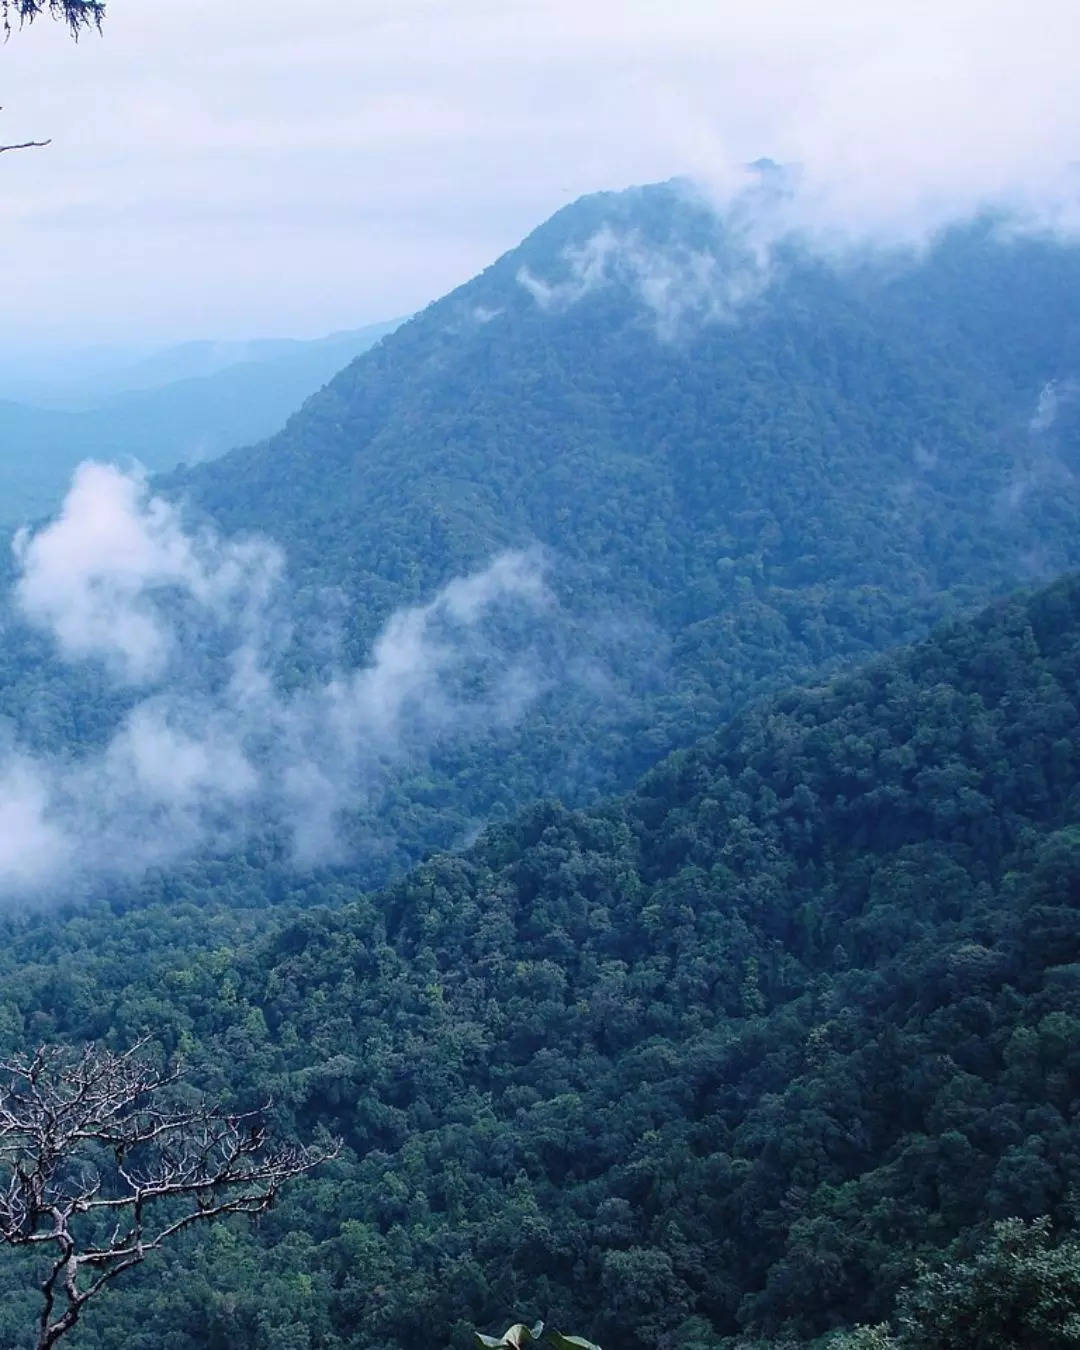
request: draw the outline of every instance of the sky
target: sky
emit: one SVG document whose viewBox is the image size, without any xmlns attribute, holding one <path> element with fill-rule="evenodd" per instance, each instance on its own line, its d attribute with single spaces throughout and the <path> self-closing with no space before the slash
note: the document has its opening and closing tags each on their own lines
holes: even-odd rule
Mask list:
<svg viewBox="0 0 1080 1350">
<path fill-rule="evenodd" d="M 1080 9 L 1075 0 L 890 0 L 666 0 L 263 0 L 109 0 L 104 32 L 73 43 L 58 25 L 42 21 L 0 46 L 0 143 L 52 137 L 48 148 L 0 155 L 0 249 L 5 257 L 0 352 L 88 344 L 163 344 L 197 337 L 314 336 L 408 313 L 469 278 L 563 204 L 586 192 L 691 174 L 721 198 L 737 188 L 745 162 L 764 154 L 802 167 L 807 221 L 821 232 L 917 236 L 988 198 L 1007 199 L 1058 227 L 1072 228 L 1080 141 Z"/>
</svg>

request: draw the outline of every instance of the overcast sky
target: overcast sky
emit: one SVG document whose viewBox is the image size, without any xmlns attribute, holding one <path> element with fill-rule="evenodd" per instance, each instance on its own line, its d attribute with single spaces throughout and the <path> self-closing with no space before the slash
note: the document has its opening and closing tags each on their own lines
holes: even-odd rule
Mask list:
<svg viewBox="0 0 1080 1350">
<path fill-rule="evenodd" d="M 175 340 L 197 336 L 314 335 L 408 312 L 469 277 L 558 207 L 584 192 L 694 172 L 722 192 L 734 181 L 732 166 L 763 154 L 805 165 L 809 211 L 820 226 L 898 231 L 923 228 L 988 196 L 1009 195 L 1063 220 L 1063 171 L 1080 156 L 1080 4 L 1075 0 L 816 0 L 293 0 L 109 0 L 104 34 L 72 44 L 57 25 L 41 22 L 0 48 L 0 141 L 53 137 L 50 148 L 0 155 L 3 347 L 21 343 Z"/>
</svg>

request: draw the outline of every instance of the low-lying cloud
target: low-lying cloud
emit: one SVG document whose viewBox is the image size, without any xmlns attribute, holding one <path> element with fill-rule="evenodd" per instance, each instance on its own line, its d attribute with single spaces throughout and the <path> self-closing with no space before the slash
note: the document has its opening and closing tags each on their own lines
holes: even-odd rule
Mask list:
<svg viewBox="0 0 1080 1350">
<path fill-rule="evenodd" d="M 566 249 L 561 257 L 566 269 L 558 279 L 546 280 L 524 267 L 517 272 L 517 281 L 545 312 L 561 313 L 606 285 L 620 284 L 628 288 L 642 306 L 660 341 L 672 341 L 690 324 L 734 321 L 743 305 L 761 294 L 771 278 L 770 245 L 748 232 L 723 231 L 718 218 L 715 248 L 698 248 L 676 242 L 659 245 L 645 240 L 639 231 L 604 225 L 581 245 Z"/>
<path fill-rule="evenodd" d="M 297 689 L 282 689 L 275 668 L 289 630 L 282 555 L 266 540 L 226 540 L 211 529 L 189 530 L 176 506 L 150 493 L 144 480 L 106 465 L 82 465 L 57 520 L 15 541 L 19 573 L 12 601 L 28 623 L 49 634 L 65 661 L 99 663 L 130 698 L 128 708 L 104 748 L 79 756 L 34 754 L 12 738 L 0 753 L 0 894 L 43 890 L 82 876 L 109 877 L 176 862 L 200 850 L 233 848 L 267 824 L 287 833 L 299 864 L 343 859 L 341 813 L 376 808 L 395 774 L 425 759 L 444 739 L 482 733 L 517 720 L 543 685 L 542 664 L 529 637 L 555 610 L 538 553 L 507 552 L 477 573 L 450 581 L 428 603 L 397 611 L 385 623 L 366 666 L 336 671 Z"/>
<path fill-rule="evenodd" d="M 605 287 L 620 286 L 633 295 L 660 341 L 668 342 L 702 324 L 738 321 L 747 305 L 763 296 L 794 256 L 810 256 L 842 269 L 871 259 L 893 265 L 918 262 L 947 226 L 990 218 L 1000 239 L 1051 234 L 1073 243 L 1080 241 L 1080 168 L 1064 168 L 1055 188 L 1037 201 L 1021 193 L 989 194 L 981 200 L 951 201 L 941 209 L 843 217 L 832 200 L 833 186 L 818 180 L 808 166 L 761 159 L 717 174 L 678 179 L 668 187 L 682 193 L 696 226 L 694 244 L 674 237 L 659 240 L 612 220 L 562 251 L 552 275 L 539 275 L 528 267 L 519 268 L 516 279 L 543 311 L 560 314 Z M 1049 385 L 1045 393 L 1048 407 L 1062 391 Z"/>
<path fill-rule="evenodd" d="M 1055 425 L 1063 408 L 1075 402 L 1080 386 L 1075 380 L 1069 379 L 1061 380 L 1055 379 L 1046 383 L 1041 390 L 1033 413 L 1029 423 L 1029 430 L 1032 435 L 1039 435 L 1048 431 Z"/>
<path fill-rule="evenodd" d="M 139 685 L 162 676 L 175 653 L 176 631 L 169 610 L 190 603 L 214 626 L 246 627 L 263 612 L 271 592 L 280 580 L 284 560 L 277 548 L 264 541 L 225 541 L 209 531 L 187 534 L 174 508 L 161 498 L 150 497 L 139 473 L 126 474 L 111 465 L 87 462 L 78 467 L 57 521 L 34 534 L 22 529 L 13 543 L 21 572 L 15 594 L 17 605 L 31 622 L 53 635 L 64 658 L 101 658 L 122 681 Z"/>
</svg>

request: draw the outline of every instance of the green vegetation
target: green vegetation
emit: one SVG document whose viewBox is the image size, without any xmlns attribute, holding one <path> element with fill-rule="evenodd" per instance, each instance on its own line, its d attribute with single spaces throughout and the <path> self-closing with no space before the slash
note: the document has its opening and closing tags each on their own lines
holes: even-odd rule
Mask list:
<svg viewBox="0 0 1080 1350">
<path fill-rule="evenodd" d="M 175 477 L 167 484 L 229 531 L 261 530 L 285 545 L 301 609 L 326 585 L 344 594 L 345 656 L 363 661 L 378 627 L 396 606 L 424 601 L 446 580 L 485 563 L 499 548 L 541 544 L 563 612 L 564 665 L 517 731 L 440 759 L 390 805 L 391 871 L 548 792 L 577 805 L 627 786 L 667 751 L 692 742 L 753 701 L 808 676 L 922 636 L 939 618 L 1080 565 L 1080 419 L 1077 404 L 1062 396 L 1053 424 L 1030 429 L 1045 384 L 1080 369 L 1080 250 L 1046 238 L 1000 238 L 991 222 L 953 231 L 922 259 L 885 258 L 842 269 L 794 253 L 779 264 L 772 285 L 728 322 L 687 322 L 662 338 L 633 278 L 620 275 L 562 309 L 542 309 L 516 278 L 521 270 L 555 280 L 567 272 L 565 254 L 608 226 L 663 258 L 690 247 L 725 252 L 721 226 L 677 185 L 587 198 L 564 210 L 475 280 L 433 305 L 343 372 L 271 441 Z"/>
<path fill-rule="evenodd" d="M 346 1140 L 340 1159 L 289 1193 L 253 1235 L 219 1225 L 207 1242 L 164 1254 L 100 1307 L 73 1343 L 94 1348 L 429 1346 L 434 1329 L 466 1348 L 477 1326 L 498 1333 L 511 1312 L 571 1327 L 606 1347 L 714 1346 L 743 1335 L 777 1345 L 893 1318 L 893 1330 L 858 1332 L 854 1345 L 974 1345 L 949 1333 L 979 1288 L 1037 1329 L 1064 1307 L 1074 1315 L 1075 1245 L 1048 1243 L 1046 1226 L 990 1228 L 1005 1218 L 1071 1228 L 1080 1161 L 1075 1103 L 1080 1081 L 1080 580 L 1008 603 L 829 686 L 784 695 L 654 769 L 626 800 L 578 814 L 548 802 L 488 831 L 467 854 L 434 858 L 379 895 L 361 896 L 347 873 L 326 884 L 325 899 L 353 895 L 340 909 L 297 910 L 315 890 L 267 914 L 243 909 L 240 868 L 206 866 L 212 901 L 192 904 L 178 879 L 160 881 L 162 904 L 7 921 L 3 944 L 0 1014 L 3 1045 L 91 1038 L 126 1044 L 147 1026 L 168 1051 L 183 1051 L 196 1081 L 231 1110 L 272 1095 L 277 1130 L 304 1139 L 324 1127 Z M 24 1311 L 19 1271 L 7 1268 L 0 1337 L 15 1346 Z"/>
<path fill-rule="evenodd" d="M 9 34 L 14 23 L 20 25 L 32 22 L 41 15 L 46 15 L 65 24 L 75 37 L 86 28 L 100 28 L 105 12 L 105 0 L 0 0 L 0 30 Z"/>
<path fill-rule="evenodd" d="M 973 1258 L 941 1271 L 927 1268 L 899 1300 L 897 1333 L 891 1335 L 888 1327 L 862 1328 L 830 1341 L 831 1350 L 1010 1350 L 1021 1346 L 1028 1350 L 1060 1350 L 1080 1344 L 1080 1242 L 1073 1238 L 1053 1244 L 1046 1219 L 1029 1223 L 1014 1219 L 996 1223 L 988 1240 L 978 1248 Z"/>
<path fill-rule="evenodd" d="M 336 595 L 344 661 L 363 662 L 386 615 L 509 546 L 542 545 L 561 613 L 541 634 L 546 685 L 521 724 L 445 740 L 389 788 L 372 826 L 393 846 L 344 866 L 299 874 L 275 831 L 256 827 L 244 850 L 102 890 L 82 907 L 3 920 L 0 947 L 0 1055 L 93 1039 L 122 1050 L 147 1030 L 226 1113 L 273 1101 L 272 1127 L 288 1141 L 341 1135 L 342 1154 L 291 1191 L 253 1233 L 225 1222 L 152 1257 L 71 1336 L 83 1350 L 427 1350 L 433 1338 L 469 1350 L 477 1327 L 496 1337 L 512 1315 L 574 1328 L 610 1350 L 826 1344 L 871 1347 L 1075 1343 L 1075 1214 L 1080 1152 L 1080 581 L 1064 581 L 855 670 L 855 662 L 924 631 L 940 616 L 1080 562 L 1080 420 L 1069 380 L 1080 367 L 1080 250 L 979 225 L 950 233 L 921 259 L 878 259 L 839 270 L 790 251 L 733 322 L 664 322 L 643 301 L 639 261 L 736 247 L 677 186 L 578 202 L 474 281 L 406 325 L 343 372 L 271 441 L 161 482 L 225 531 L 264 530 L 290 551 L 293 637 L 275 677 L 297 689 L 325 664 L 316 635 Z M 30 745 L 73 754 L 104 742 L 128 703 L 92 665 L 66 670 L 9 615 L 0 660 L 0 708 Z M 1 1268 L 0 1342 L 18 1348 L 34 1302 L 32 1269 L 18 1260 Z M 630 258 L 588 290 L 569 257 L 605 227 Z M 517 278 L 522 268 L 574 302 L 541 304 Z M 416 859 L 462 838 L 481 819 L 489 826 L 466 852 Z M 812 671 L 817 685 L 762 701 Z M 184 644 L 196 665 L 221 653 Z"/>
<path fill-rule="evenodd" d="M 488 1336 L 481 1333 L 476 1334 L 477 1350 L 521 1350 L 525 1345 L 536 1344 L 550 1346 L 554 1350 L 601 1350 L 596 1345 L 580 1337 L 564 1335 L 550 1328 L 546 1329 L 541 1321 L 530 1327 L 520 1323 L 514 1324 L 500 1336 Z"/>
<path fill-rule="evenodd" d="M 487 562 L 502 547 L 542 546 L 562 611 L 544 633 L 539 696 L 519 723 L 444 743 L 381 796 L 376 823 L 361 814 L 349 827 L 373 885 L 547 793 L 579 806 L 626 787 L 668 751 L 689 744 L 767 693 L 922 635 L 941 617 L 1080 564 L 1080 404 L 1066 392 L 1079 363 L 1080 249 L 1046 238 L 1006 236 L 989 221 L 951 232 L 921 259 L 879 257 L 838 269 L 792 251 L 779 260 L 770 285 L 728 322 L 688 320 L 661 335 L 635 274 L 618 272 L 571 304 L 543 309 L 517 278 L 523 272 L 556 282 L 572 267 L 564 255 L 608 229 L 662 263 L 695 248 L 726 257 L 723 227 L 677 184 L 587 198 L 564 210 L 476 279 L 415 317 L 339 374 L 270 441 L 162 480 L 161 485 L 228 532 L 258 530 L 283 544 L 289 557 L 295 642 L 280 664 L 281 681 L 296 688 L 326 659 L 319 640 L 337 623 L 343 663 L 364 663 L 378 628 L 398 606 L 426 601 L 444 581 Z M 105 739 L 125 705 L 90 665 L 72 672 L 49 660 L 49 646 L 8 615 L 0 661 L 0 708 L 33 747 L 75 752 Z M 1051 380 L 1061 382 L 1055 418 L 1035 416 Z"/>
</svg>

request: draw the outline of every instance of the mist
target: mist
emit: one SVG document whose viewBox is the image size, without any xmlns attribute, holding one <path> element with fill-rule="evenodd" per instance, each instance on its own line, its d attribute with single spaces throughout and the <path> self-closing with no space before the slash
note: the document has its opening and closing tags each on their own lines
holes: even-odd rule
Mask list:
<svg viewBox="0 0 1080 1350">
<path fill-rule="evenodd" d="M 15 538 L 17 576 L 10 600 L 22 619 L 45 634 L 64 663 L 95 663 L 129 703 L 105 746 L 82 756 L 34 753 L 13 733 L 0 750 L 0 895 L 12 898 L 170 865 L 199 852 L 238 849 L 253 833 L 270 827 L 286 836 L 296 866 L 345 861 L 350 853 L 341 828 L 343 812 L 373 816 L 394 776 L 423 762 L 436 746 L 516 723 L 545 684 L 545 662 L 535 641 L 558 615 L 538 552 L 505 552 L 477 572 L 452 580 L 424 604 L 396 611 L 384 624 L 363 667 L 334 669 L 296 688 L 283 687 L 276 667 L 293 631 L 285 559 L 269 540 L 224 538 L 212 528 L 188 528 L 178 507 L 151 492 L 142 477 L 105 464 L 82 464 L 56 520 Z"/>
<path fill-rule="evenodd" d="M 1080 136 L 1080 21 L 1070 0 L 983 4 L 968 0 L 886 7 L 831 0 L 817 6 L 684 3 L 663 10 L 648 0 L 547 1 L 501 10 L 473 2 L 442 6 L 317 0 L 298 18 L 286 0 L 168 6 L 111 0 L 104 35 L 74 46 L 46 24 L 14 38 L 4 49 L 4 139 L 54 138 L 45 155 L 4 158 L 7 202 L 0 239 L 20 265 L 6 281 L 4 305 L 20 348 L 49 341 L 172 341 L 186 336 L 320 333 L 414 310 L 479 271 L 555 209 L 583 193 L 686 175 L 725 205 L 745 190 L 745 165 L 764 155 L 800 169 L 799 221 L 822 239 L 920 240 L 991 202 L 1049 229 L 1075 227 Z"/>
</svg>

